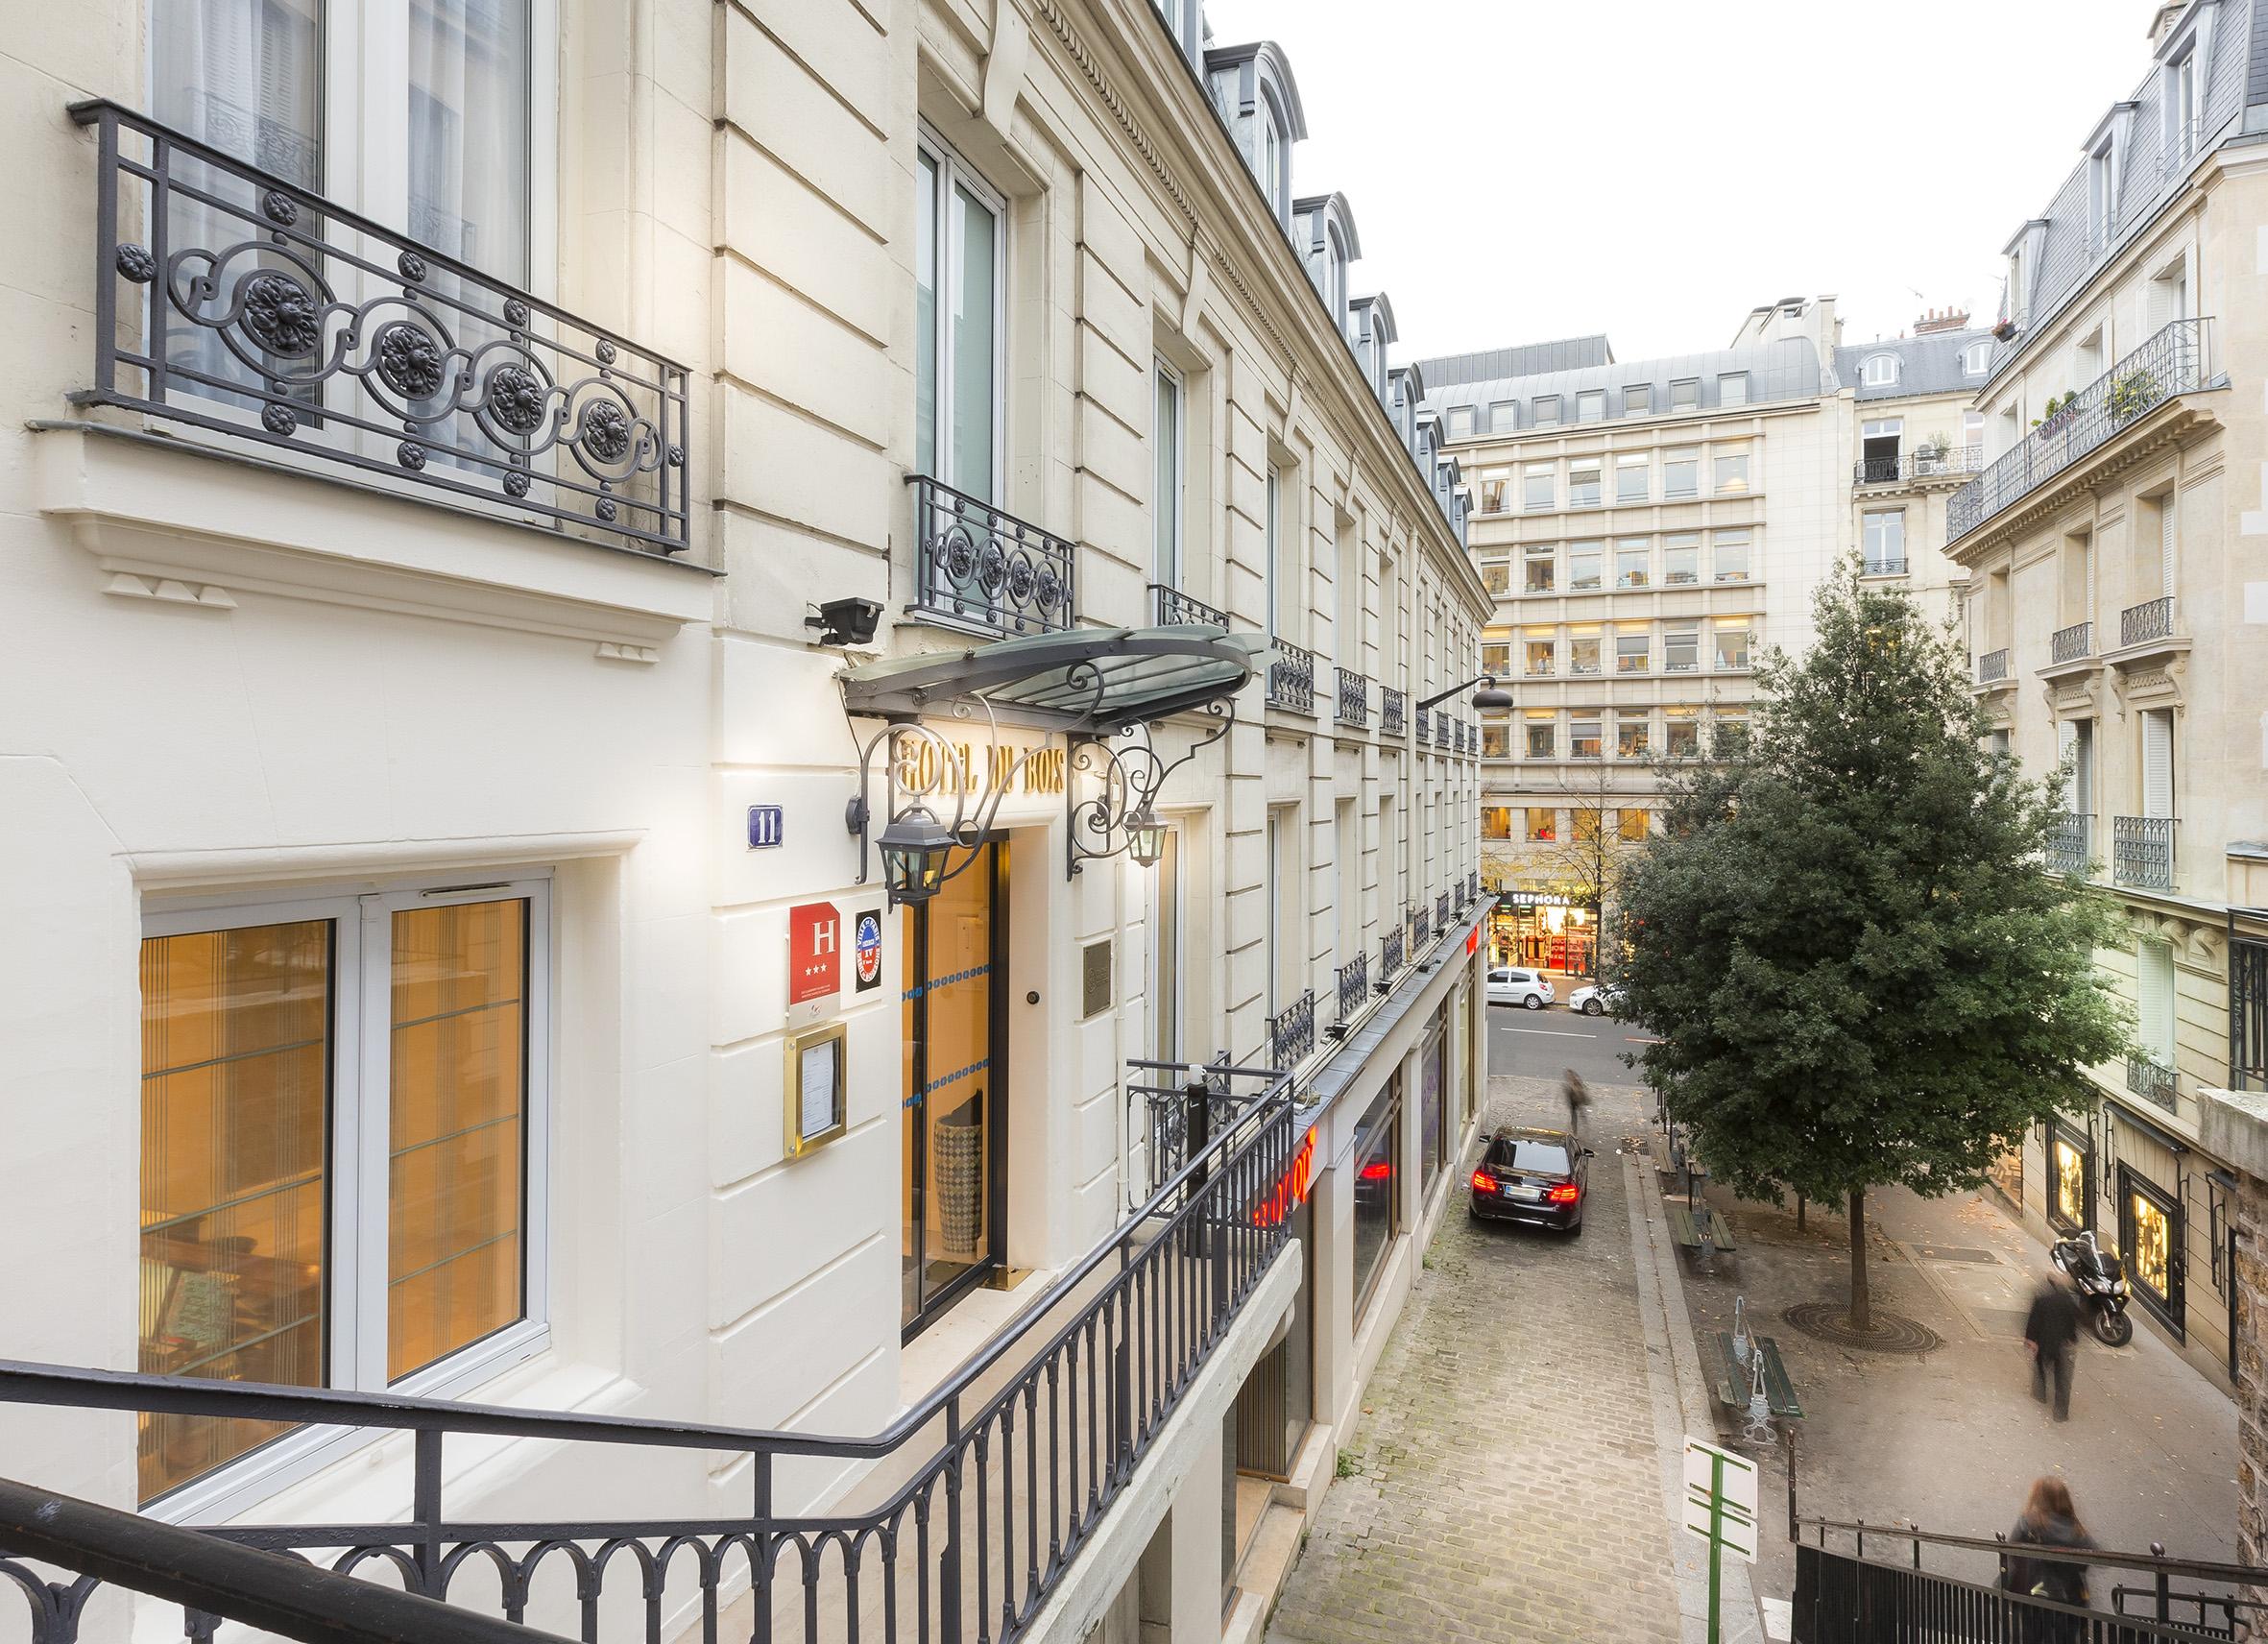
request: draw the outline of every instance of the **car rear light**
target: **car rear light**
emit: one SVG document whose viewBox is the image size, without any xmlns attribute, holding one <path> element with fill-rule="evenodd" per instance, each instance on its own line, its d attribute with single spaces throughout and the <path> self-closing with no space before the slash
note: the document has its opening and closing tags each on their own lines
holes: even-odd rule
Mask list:
<svg viewBox="0 0 2268 1644">
<path fill-rule="evenodd" d="M 1492 1174 L 1484 1169 L 1476 1169 L 1471 1177 L 1471 1188 L 1477 1192 L 1495 1192 L 1499 1184 Z"/>
<path fill-rule="evenodd" d="M 1547 1202 L 1557 1205 L 1573 1204 L 1579 1200 L 1580 1189 L 1575 1184 L 1570 1182 L 1556 1185 L 1549 1189 L 1546 1196 Z"/>
</svg>

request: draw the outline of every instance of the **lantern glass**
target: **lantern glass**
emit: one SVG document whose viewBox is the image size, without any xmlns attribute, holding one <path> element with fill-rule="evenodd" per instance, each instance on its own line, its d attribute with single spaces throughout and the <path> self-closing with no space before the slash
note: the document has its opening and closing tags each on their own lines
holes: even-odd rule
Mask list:
<svg viewBox="0 0 2268 1644">
<path fill-rule="evenodd" d="M 926 808 L 916 804 L 891 820 L 879 840 L 885 882 L 895 902 L 902 904 L 919 903 L 936 895 L 944 881 L 952 836 Z"/>
<path fill-rule="evenodd" d="M 1146 809 L 1128 817 L 1126 823 L 1129 855 L 1136 864 L 1146 868 L 1155 866 L 1164 855 L 1167 830 L 1165 824 Z"/>
</svg>

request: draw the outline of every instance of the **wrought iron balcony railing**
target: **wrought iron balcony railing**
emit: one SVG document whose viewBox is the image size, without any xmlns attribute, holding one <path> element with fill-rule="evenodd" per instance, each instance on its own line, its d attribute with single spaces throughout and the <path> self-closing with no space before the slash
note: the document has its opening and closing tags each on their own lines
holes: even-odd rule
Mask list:
<svg viewBox="0 0 2268 1644">
<path fill-rule="evenodd" d="M 1337 1016 L 1331 1031 L 1333 1038 L 1343 1038 L 1352 1020 L 1363 1007 L 1369 997 L 1369 972 L 1367 951 L 1357 954 L 1349 963 L 1338 967 L 1336 984 Z"/>
<path fill-rule="evenodd" d="M 1269 705 L 1311 715 L 1315 711 L 1314 689 L 1315 659 L 1315 652 L 1278 638 L 1273 643 L 1275 658 L 1269 665 L 1267 699 Z"/>
<path fill-rule="evenodd" d="M 1075 623 L 1074 544 L 927 475 L 907 475 L 914 492 L 916 582 L 907 612 L 922 618 L 1013 637 L 1069 630 Z"/>
<path fill-rule="evenodd" d="M 1382 936 L 1381 943 L 1379 978 L 1375 985 L 1380 994 L 1387 992 L 1392 977 L 1404 966 L 1405 931 L 1403 925 L 1398 923 Z"/>
<path fill-rule="evenodd" d="M 1894 484 L 1920 478 L 1956 476 L 1978 472 L 1982 468 L 1982 448 L 1976 445 L 1945 447 L 1926 455 L 1915 452 L 1893 457 L 1862 458 L 1854 465 L 1854 482 L 1863 485 Z"/>
<path fill-rule="evenodd" d="M 279 177 L 105 100 L 73 105 L 73 120 L 97 129 L 100 159 L 94 216 L 94 382 L 76 402 L 117 406 L 291 454 L 291 461 L 406 486 L 505 520 L 536 519 L 565 532 L 673 555 L 689 546 L 688 368 Z"/>
<path fill-rule="evenodd" d="M 1367 676 L 1339 666 L 1336 669 L 1337 683 L 1336 719 L 1339 724 L 1353 727 L 1366 727 L 1368 720 L 1368 690 L 1370 683 Z"/>
<path fill-rule="evenodd" d="M 2057 817 L 2050 834 L 2046 854 L 2048 865 L 2052 871 L 2066 875 L 2080 875 L 2085 873 L 2092 857 L 2091 815 L 2066 812 Z"/>
<path fill-rule="evenodd" d="M 1410 927 L 1410 946 L 1412 955 L 1430 940 L 1432 932 L 1431 909 L 1422 903 L 1411 909 L 1409 917 Z"/>
<path fill-rule="evenodd" d="M 2174 631 L 2174 598 L 2168 595 L 2125 609 L 2121 614 L 2120 640 L 2122 648 L 2172 638 Z"/>
<path fill-rule="evenodd" d="M 1380 731 L 1385 735 L 1395 736 L 1403 734 L 1406 728 L 1406 692 L 1399 689 L 1381 687 Z"/>
<path fill-rule="evenodd" d="M 1270 1052 L 1272 1066 L 1279 1072 L 1288 1072 L 1296 1067 L 1314 1052 L 1315 1040 L 1315 993 L 1309 988 L 1272 1017 L 1270 1024 Z"/>
<path fill-rule="evenodd" d="M 2087 620 L 2057 630 L 2052 634 L 2050 642 L 2051 664 L 2062 664 L 2082 660 L 2092 655 L 2092 621 Z"/>
<path fill-rule="evenodd" d="M 2006 681 L 2009 677 L 2010 651 L 2005 647 L 1978 656 L 1975 666 L 1976 680 L 1980 685 Z"/>
<path fill-rule="evenodd" d="M 1431 739 L 1432 712 L 1421 706 L 1415 712 L 1415 740 L 1421 746 L 1426 745 Z"/>
<path fill-rule="evenodd" d="M 1468 873 L 1466 883 L 1466 901 L 1468 905 L 1478 902 L 1481 894 L 1478 871 Z"/>
<path fill-rule="evenodd" d="M 1893 556 L 1870 556 L 1864 559 L 1862 574 L 1869 577 L 1886 577 L 1902 576 L 1908 573 L 1908 560 L 1902 555 Z"/>
<path fill-rule="evenodd" d="M 1434 743 L 1436 748 L 1446 748 L 1449 744 L 1451 737 L 1451 718 L 1447 713 L 1436 712 L 1434 722 Z"/>
<path fill-rule="evenodd" d="M 1435 907 L 1435 930 L 1445 933 L 1451 921 L 1452 911 L 1450 895 L 1446 890 L 1436 896 Z"/>
<path fill-rule="evenodd" d="M 443 1400 L 0 1362 L 0 1402 L 319 1426 L 346 1434 L 414 1433 L 411 1491 L 354 1524 L 197 1525 L 220 1559 L 244 1547 L 289 1553 L 330 1570 L 384 1567 L 384 1584 L 514 1621 L 547 1608 L 598 1644 L 659 1639 L 664 1586 L 692 1607 L 685 1627 L 710 1638 L 869 1637 L 885 1643 L 1023 1638 L 1120 1497 L 1285 1244 L 1290 1224 L 1282 1193 L 1296 1144 L 1290 1086 L 1274 1072 L 1221 1067 L 1180 1071 L 1225 1076 L 1255 1095 L 1118 1228 L 1063 1274 L 1015 1322 L 878 1435 L 855 1438 L 460 1404 Z M 640 1451 L 639 1476 L 655 1477 L 677 1457 L 696 1481 L 722 1459 L 745 1458 L 734 1504 L 681 1518 L 629 1519 L 609 1500 L 549 1510 L 560 1516 L 492 1524 L 448 1511 L 449 1463 L 499 1438 Z M 0 1554 L 0 1587 L 25 1597 L 32 1644 L 70 1644 L 91 1593 L 137 1565 L 124 1536 L 140 1520 L 120 1513 L 119 1543 L 75 1552 L 48 1543 Z M 492 1639 L 493 1628 L 378 1628 L 324 1582 L 297 1589 L 316 1618 L 295 1637 Z M 817 1512 L 792 1495 L 865 1461 L 880 1463 L 878 1484 Z M 735 1560 L 757 1572 L 755 1599 L 731 1599 Z M 239 1592 L 243 1584 L 176 1582 L 158 1592 Z M 182 1632 L 195 1640 L 213 1637 L 212 1618 L 192 1607 Z M 493 1565 L 494 1580 L 457 1580 L 465 1563 Z M 81 1572 L 56 1581 L 40 1564 Z"/>
<path fill-rule="evenodd" d="M 2115 883 L 2141 888 L 2173 890 L 2175 883 L 2175 818 L 2118 816 L 2113 818 L 2112 869 Z"/>
<path fill-rule="evenodd" d="M 2173 396 L 2201 388 L 2209 378 L 2209 319 L 2175 320 L 2085 388 L 2075 392 L 2067 403 L 1950 497 L 1947 506 L 1946 543 L 1953 543 L 2076 463 Z"/>
<path fill-rule="evenodd" d="M 2170 1111 L 2176 1110 L 2178 1083 L 2176 1071 L 2147 1054 L 2128 1056 L 2126 1072 L 2126 1088 L 2130 1094 Z"/>
<path fill-rule="evenodd" d="M 1166 585 L 1153 583 L 1148 585 L 1152 599 L 1154 623 L 1159 626 L 1204 625 L 1227 629 L 1230 619 L 1226 613 Z"/>
</svg>

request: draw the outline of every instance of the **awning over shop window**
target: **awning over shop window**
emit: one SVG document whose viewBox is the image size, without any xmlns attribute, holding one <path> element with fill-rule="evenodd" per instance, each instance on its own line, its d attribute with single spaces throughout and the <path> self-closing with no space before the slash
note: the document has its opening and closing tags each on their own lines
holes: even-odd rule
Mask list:
<svg viewBox="0 0 2268 1644">
<path fill-rule="evenodd" d="M 958 702 L 981 699 L 1001 720 L 1050 729 L 1109 733 L 1218 700 L 1241 689 L 1270 653 L 1266 636 L 1229 633 L 1218 626 L 1179 625 L 1138 629 L 1085 629 L 1000 641 L 965 649 L 888 659 L 848 669 L 839 676 L 848 712 L 900 721 L 948 712 Z"/>
</svg>

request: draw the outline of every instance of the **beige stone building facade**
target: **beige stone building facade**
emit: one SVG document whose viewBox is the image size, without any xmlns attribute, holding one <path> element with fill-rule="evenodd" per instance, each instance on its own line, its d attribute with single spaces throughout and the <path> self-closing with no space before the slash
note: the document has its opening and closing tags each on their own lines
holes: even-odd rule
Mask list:
<svg viewBox="0 0 2268 1644">
<path fill-rule="evenodd" d="M 2135 1021 L 2135 1054 L 2094 1073 L 2062 1118 L 2008 1161 L 2003 1186 L 2038 1228 L 2092 1232 L 2124 1258 L 2143 1316 L 2211 1374 L 2234 1377 L 2234 1182 L 2198 1127 L 2211 1093 L 2268 1085 L 2268 589 L 2259 563 L 2267 421 L 2256 399 L 2263 348 L 2256 298 L 2265 272 L 2256 231 L 2268 196 L 2256 133 L 2268 109 L 2255 5 L 2162 7 L 2140 84 L 2086 135 L 2079 166 L 2045 208 L 2011 239 L 2005 335 L 1975 402 L 1985 427 L 1984 471 L 1951 500 L 1946 551 L 1968 574 L 1965 616 L 1979 693 L 1995 719 L 1994 737 L 2037 775 L 2063 771 L 2066 813 L 2051 867 L 2094 879 L 2118 899 L 2128 938 L 2099 960 Z"/>
<path fill-rule="evenodd" d="M 1446 1206 L 1480 1096 L 1479 733 L 1465 694 L 1490 602 L 1465 551 L 1465 489 L 1391 357 L 1392 304 L 1352 289 L 1362 250 L 1349 202 L 1291 187 L 1305 113 L 1282 52 L 1210 40 L 1197 0 L 664 0 L 593 8 L 539 0 L 107 0 L 19 27 L 3 73 L 35 232 L 0 253 L 27 342 L 7 380 L 5 575 L 26 641 L 0 661 L 0 1104 L 21 1174 L 0 1216 L 19 1257 L 0 1353 L 0 1414 L 11 1477 L 174 1524 L 529 1522 L 526 1619 L 566 1634 L 588 1625 L 571 1572 L 623 1521 L 642 1526 L 591 1578 L 600 1637 L 722 1631 L 800 1636 L 807 1594 L 833 1635 L 937 1637 L 983 1610 L 1029 1638 L 1252 1638 Z M 434 1594 L 445 1546 L 407 1528 L 375 1555 Z M 94 1594 L 85 1637 L 136 1626 L 126 1581 Z M 430 1399 L 434 1440 L 393 1430 L 377 1400 Z M 446 1407 L 466 1398 L 527 1414 L 473 1432 Z M 239 1383 L 297 1390 L 253 1414 Z"/>
</svg>

